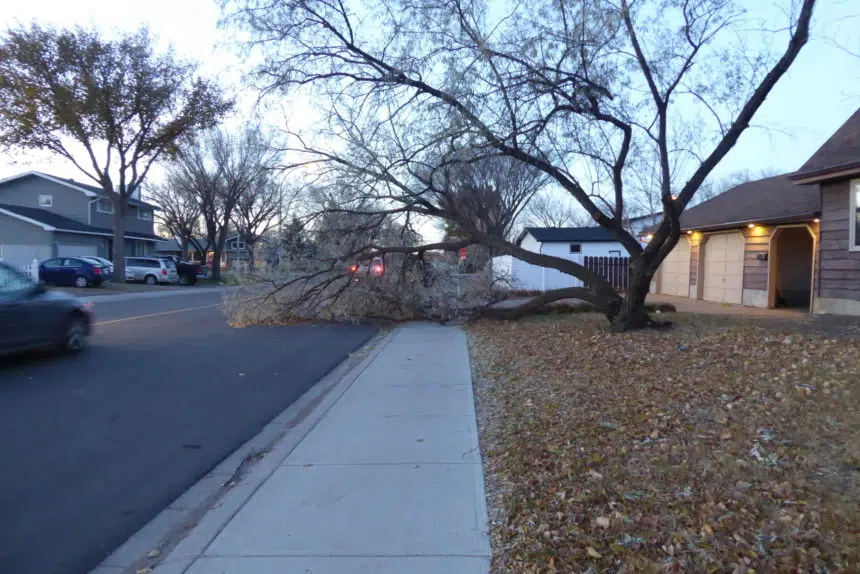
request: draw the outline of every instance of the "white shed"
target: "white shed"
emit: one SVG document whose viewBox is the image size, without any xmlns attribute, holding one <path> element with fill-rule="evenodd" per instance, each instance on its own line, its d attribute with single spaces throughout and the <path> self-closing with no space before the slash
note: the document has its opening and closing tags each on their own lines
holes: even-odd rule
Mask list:
<svg viewBox="0 0 860 574">
<path fill-rule="evenodd" d="M 600 257 L 623 258 L 630 256 L 613 232 L 601 227 L 571 228 L 541 228 L 531 227 L 524 229 L 516 243 L 527 250 L 563 258 L 582 264 L 586 257 Z M 493 265 L 496 272 L 507 276 L 511 282 L 513 289 L 527 291 L 543 291 L 567 287 L 582 286 L 582 282 L 576 278 L 554 269 L 533 265 L 509 256 L 495 257 Z"/>
</svg>

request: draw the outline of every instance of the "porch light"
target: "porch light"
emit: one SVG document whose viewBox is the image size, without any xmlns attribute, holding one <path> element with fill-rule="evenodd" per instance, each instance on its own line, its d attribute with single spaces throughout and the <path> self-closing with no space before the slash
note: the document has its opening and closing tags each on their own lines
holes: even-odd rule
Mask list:
<svg viewBox="0 0 860 574">
<path fill-rule="evenodd" d="M 693 231 L 692 230 L 688 230 L 686 233 L 689 235 L 692 235 L 693 233 Z"/>
<path fill-rule="evenodd" d="M 748 228 L 753 229 L 757 226 L 756 225 L 755 223 L 749 223 L 748 226 Z"/>
<path fill-rule="evenodd" d="M 816 223 L 820 223 L 820 218 L 817 217 L 813 219 L 813 222 Z"/>
<path fill-rule="evenodd" d="M 647 234 L 645 237 L 646 241 L 651 241 L 653 238 L 653 234 Z"/>
</svg>

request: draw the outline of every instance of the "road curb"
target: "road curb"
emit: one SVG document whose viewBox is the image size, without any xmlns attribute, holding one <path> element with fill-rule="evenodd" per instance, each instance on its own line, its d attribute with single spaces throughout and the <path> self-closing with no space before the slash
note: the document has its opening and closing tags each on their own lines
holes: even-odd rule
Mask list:
<svg viewBox="0 0 860 574">
<path fill-rule="evenodd" d="M 279 465 L 316 425 L 391 340 L 396 328 L 375 335 L 267 424 L 259 433 L 226 458 L 106 558 L 90 574 L 134 574 L 142 569 L 153 568 L 159 574 L 182 574 L 192 564 Z"/>
<path fill-rule="evenodd" d="M 143 292 L 79 297 L 78 299 L 84 302 L 101 303 L 119 301 L 138 300 L 198 294 L 206 294 L 220 292 L 222 287 L 211 287 L 193 288 L 164 291 Z"/>
</svg>

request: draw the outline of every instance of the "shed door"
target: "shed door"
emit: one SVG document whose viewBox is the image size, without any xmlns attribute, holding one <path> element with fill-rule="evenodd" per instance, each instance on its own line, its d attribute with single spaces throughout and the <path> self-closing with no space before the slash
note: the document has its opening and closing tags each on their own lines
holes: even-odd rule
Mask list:
<svg viewBox="0 0 860 574">
<path fill-rule="evenodd" d="M 675 247 L 666 258 L 662 264 L 662 273 L 661 292 L 665 294 L 675 295 L 689 297 L 690 263 L 690 244 L 687 237 L 681 237 Z"/>
<path fill-rule="evenodd" d="M 60 257 L 98 256 L 98 247 L 94 245 L 58 244 L 57 245 L 57 256 Z"/>
<path fill-rule="evenodd" d="M 711 301 L 738 304 L 742 304 L 744 253 L 745 240 L 741 233 L 729 233 L 710 236 L 705 244 L 704 251 L 704 270 L 703 299 Z"/>
</svg>

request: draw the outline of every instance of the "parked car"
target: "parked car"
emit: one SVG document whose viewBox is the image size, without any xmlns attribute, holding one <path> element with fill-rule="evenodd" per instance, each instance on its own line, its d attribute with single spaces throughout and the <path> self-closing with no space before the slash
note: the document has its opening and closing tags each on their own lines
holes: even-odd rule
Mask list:
<svg viewBox="0 0 860 574">
<path fill-rule="evenodd" d="M 356 281 L 358 281 L 359 277 L 379 277 L 383 275 L 385 270 L 383 260 L 380 258 L 374 258 L 369 261 L 365 260 L 352 264 L 349 268 L 349 272 L 354 276 Z"/>
<path fill-rule="evenodd" d="M 194 285 L 201 275 L 206 276 L 205 272 L 201 271 L 202 266 L 195 263 L 186 262 L 181 260 L 176 255 L 164 255 L 157 258 L 173 262 L 176 267 L 179 278 L 179 285 Z"/>
<path fill-rule="evenodd" d="M 52 346 L 72 352 L 79 351 L 86 347 L 92 324 L 92 305 L 83 303 L 72 295 L 59 291 L 48 291 L 43 284 L 34 282 L 31 278 L 7 264 L 0 262 L 0 355 L 45 346 Z"/>
<path fill-rule="evenodd" d="M 98 264 L 76 257 L 59 257 L 46 260 L 39 265 L 39 279 L 47 284 L 73 286 L 82 288 L 90 286 L 99 286 L 105 281 L 110 279 L 107 269 Z"/>
<path fill-rule="evenodd" d="M 159 283 L 170 284 L 175 284 L 179 282 L 179 278 L 175 264 L 172 261 L 159 259 L 158 257 L 125 257 L 126 271 L 126 280 L 138 281 L 142 281 L 149 285 L 154 285 Z M 128 279 L 131 275 L 132 279 Z"/>
<path fill-rule="evenodd" d="M 112 262 L 107 259 L 101 257 L 93 256 L 83 256 L 80 258 L 84 259 L 94 261 L 101 264 L 104 267 L 108 267 L 112 275 L 113 269 L 114 266 Z"/>
</svg>

